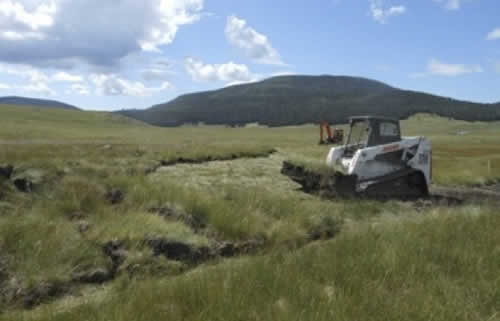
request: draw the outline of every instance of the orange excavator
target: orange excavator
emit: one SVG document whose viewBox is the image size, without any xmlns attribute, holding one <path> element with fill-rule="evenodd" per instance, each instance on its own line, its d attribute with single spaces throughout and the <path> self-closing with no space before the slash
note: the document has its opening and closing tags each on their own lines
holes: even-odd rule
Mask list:
<svg viewBox="0 0 500 321">
<path fill-rule="evenodd" d="M 332 132 L 332 130 L 328 122 L 324 121 L 320 121 L 320 139 L 319 143 L 320 145 L 331 144 L 339 144 L 343 142 L 344 138 L 344 133 L 343 129 L 334 128 Z M 324 134 L 326 130 L 326 132 L 328 136 L 325 141 L 325 139 Z"/>
</svg>

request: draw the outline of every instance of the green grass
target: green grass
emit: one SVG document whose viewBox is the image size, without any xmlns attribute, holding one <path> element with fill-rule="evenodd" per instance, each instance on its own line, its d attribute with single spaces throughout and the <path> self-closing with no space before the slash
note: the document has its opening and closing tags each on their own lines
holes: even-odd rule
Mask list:
<svg viewBox="0 0 500 321">
<path fill-rule="evenodd" d="M 486 204 L 449 207 L 434 205 L 419 207 L 410 202 L 345 200 L 327 201 L 302 193 L 296 184 L 279 173 L 283 159 L 297 159 L 306 166 L 322 169 L 328 146 L 317 146 L 318 130 L 315 126 L 275 128 L 227 128 L 216 126 L 157 128 L 110 114 L 0 106 L 0 164 L 9 163 L 16 167 L 16 174 L 40 173 L 42 179 L 31 194 L 21 193 L 7 180 L 0 181 L 0 287 L 0 320 L 277 320 L 499 320 L 499 218 L 493 205 Z M 500 180 L 500 127 L 498 123 L 466 123 L 425 115 L 419 115 L 401 123 L 405 135 L 423 135 L 429 137 L 433 146 L 434 182 L 443 185 L 479 185 Z M 103 244 L 113 240 L 122 240 L 128 255 L 115 280 L 102 286 L 74 287 L 66 296 L 31 310 L 24 310 L 4 297 L 6 292 L 26 289 L 46 281 L 69 280 L 77 271 L 108 267 L 112 263 L 102 250 Z M 216 247 L 220 242 L 263 242 L 259 253 L 237 258 L 212 260 L 195 268 L 163 257 L 156 257 L 143 241 L 152 237 L 165 238 L 194 246 Z M 181 220 L 164 219 L 151 208 L 173 207 L 208 226 L 199 232 Z M 162 168 L 150 175 L 144 175 L 147 169 L 156 168 L 161 162 L 179 158 L 204 159 L 228 159 L 234 156 L 236 160 L 192 165 L 188 164 Z M 117 188 L 125 195 L 121 203 L 112 205 L 106 194 Z M 307 245 L 312 235 L 324 235 L 334 233 L 335 239 Z M 270 157 L 244 158 L 267 154 L 272 148 L 279 151 Z M 82 223 L 89 229 L 79 232 Z"/>
<path fill-rule="evenodd" d="M 91 301 L 63 313 L 56 313 L 46 306 L 31 315 L 44 320 L 155 320 L 167 318 L 173 320 L 414 320 L 498 320 L 497 312 L 500 308 L 500 285 L 498 277 L 498 265 L 500 261 L 498 228 L 500 217 L 488 211 L 478 216 L 471 216 L 465 208 L 459 213 L 447 213 L 445 209 L 438 215 L 410 222 L 396 222 L 378 227 L 363 227 L 355 233 L 346 234 L 336 240 L 290 253 L 277 252 L 261 257 L 225 261 L 220 265 L 173 278 L 144 280 L 137 282 L 122 280 L 120 296 L 111 296 L 96 302 Z"/>
</svg>

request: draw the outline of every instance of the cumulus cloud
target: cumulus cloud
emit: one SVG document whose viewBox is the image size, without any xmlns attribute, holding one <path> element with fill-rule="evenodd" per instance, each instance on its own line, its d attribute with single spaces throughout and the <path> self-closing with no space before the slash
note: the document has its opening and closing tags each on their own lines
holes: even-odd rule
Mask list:
<svg viewBox="0 0 500 321">
<path fill-rule="evenodd" d="M 431 59 L 427 66 L 427 71 L 423 73 L 417 73 L 410 75 L 414 78 L 423 77 L 431 75 L 443 76 L 448 77 L 454 77 L 464 75 L 466 74 L 479 73 L 483 72 L 482 66 L 478 65 L 455 64 L 445 63 L 440 61 L 436 59 Z"/>
<path fill-rule="evenodd" d="M 436 2 L 441 3 L 444 5 L 446 9 L 451 10 L 456 10 L 460 9 L 462 0 L 433 0 Z"/>
<path fill-rule="evenodd" d="M 230 16 L 227 20 L 225 31 L 226 37 L 230 44 L 245 52 L 245 54 L 255 62 L 263 64 L 284 65 L 279 53 L 272 45 L 268 38 L 254 29 L 248 26 L 246 21 L 235 16 Z"/>
<path fill-rule="evenodd" d="M 144 80 L 152 82 L 155 81 L 159 81 L 167 79 L 170 74 L 170 72 L 160 69 L 146 69 L 148 70 L 144 70 L 141 72 L 141 76 Z"/>
<path fill-rule="evenodd" d="M 6 90 L 11 88 L 10 86 L 6 84 L 0 83 L 0 90 Z"/>
<path fill-rule="evenodd" d="M 47 67 L 71 67 L 77 62 L 83 61 L 91 65 L 103 67 L 118 66 L 121 59 L 134 52 L 147 51 L 158 51 L 160 46 L 170 44 L 174 39 L 180 27 L 194 22 L 200 19 L 204 0 L 148 0 L 144 1 L 130 0 L 111 1 L 91 0 L 0 0 L 0 60 L 11 63 L 20 63 Z"/>
<path fill-rule="evenodd" d="M 70 89 L 69 93 L 75 93 L 79 95 L 88 95 L 90 94 L 90 90 L 88 86 L 89 85 L 83 84 L 78 83 L 76 84 L 72 84 L 71 87 L 71 91 Z"/>
<path fill-rule="evenodd" d="M 231 84 L 241 83 L 254 81 L 258 79 L 258 76 L 250 72 L 249 68 L 243 64 L 237 64 L 233 62 L 229 62 L 224 64 L 207 64 L 196 58 L 189 57 L 185 59 L 185 69 L 191 76 L 194 81 L 222 81 Z"/>
<path fill-rule="evenodd" d="M 52 76 L 52 78 L 54 81 L 63 82 L 76 83 L 81 82 L 83 81 L 83 77 L 78 75 L 74 75 L 66 72 L 59 72 Z"/>
<path fill-rule="evenodd" d="M 36 31 L 40 29 L 52 26 L 54 22 L 54 16 L 58 10 L 54 0 L 33 5 L 33 1 L 25 1 L 3 0 L 0 3 L 0 14 L 2 17 L 2 26 L 13 26 L 23 31 Z M 28 4 L 32 4 L 30 9 Z"/>
<path fill-rule="evenodd" d="M 20 87 L 23 91 L 36 93 L 39 94 L 47 96 L 55 96 L 56 92 L 47 85 L 46 83 L 42 82 L 37 82 L 23 86 Z"/>
<path fill-rule="evenodd" d="M 167 80 L 170 76 L 176 74 L 171 68 L 172 64 L 169 60 L 165 59 L 159 59 L 154 61 L 141 70 L 140 74 L 143 80 L 149 82 L 162 81 Z"/>
<path fill-rule="evenodd" d="M 108 75 L 104 74 L 95 74 L 90 76 L 90 80 L 96 87 L 96 93 L 100 95 L 115 96 L 151 96 L 153 93 L 162 91 L 172 88 L 171 84 L 167 82 L 163 82 L 160 87 L 147 87 L 142 83 L 138 81 L 130 81 L 119 77 L 113 74 Z"/>
<path fill-rule="evenodd" d="M 496 28 L 489 33 L 488 34 L 486 38 L 488 40 L 496 40 L 500 39 L 500 28 Z"/>
<path fill-rule="evenodd" d="M 37 82 L 49 82 L 49 77 L 45 73 L 35 68 L 28 66 L 22 65 L 18 65 L 0 64 L 0 74 L 4 74 L 16 76 L 28 81 L 36 83 Z"/>
<path fill-rule="evenodd" d="M 0 39 L 1 39 L 9 41 L 19 41 L 27 39 L 31 39 L 40 40 L 44 38 L 44 35 L 40 33 L 36 32 L 24 32 L 22 33 L 14 31 L 4 31 L 0 32 Z"/>
<path fill-rule="evenodd" d="M 382 0 L 370 0 L 370 12 L 373 19 L 378 22 L 383 24 L 387 23 L 387 22 L 390 17 L 397 16 L 404 14 L 407 10 L 405 6 L 400 5 L 396 6 L 392 6 L 388 8 L 384 8 Z"/>
<path fill-rule="evenodd" d="M 0 74 L 3 74 L 17 77 L 21 79 L 26 84 L 21 86 L 13 86 L 8 88 L 19 89 L 26 92 L 36 93 L 47 96 L 52 96 L 56 95 L 56 91 L 49 87 L 49 83 L 52 79 L 48 75 L 41 71 L 35 68 L 28 66 L 22 65 L 18 65 L 0 64 Z"/>
<path fill-rule="evenodd" d="M 475 65 L 453 64 L 449 64 L 441 62 L 435 59 L 431 59 L 428 65 L 428 72 L 432 74 L 446 76 L 450 76 L 450 77 L 473 73 L 479 73 L 483 72 L 483 71 L 480 65 Z"/>
</svg>

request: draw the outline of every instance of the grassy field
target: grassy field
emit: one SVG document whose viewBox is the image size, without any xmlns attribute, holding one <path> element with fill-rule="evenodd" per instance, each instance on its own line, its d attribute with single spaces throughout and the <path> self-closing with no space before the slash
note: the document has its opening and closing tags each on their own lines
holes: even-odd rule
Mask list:
<svg viewBox="0 0 500 321">
<path fill-rule="evenodd" d="M 10 164 L 15 167 L 10 179 L 0 178 L 0 319 L 9 320 L 418 320 L 500 320 L 500 240 L 498 232 L 500 221 L 494 204 L 478 203 L 455 206 L 396 201 L 323 200 L 300 192 L 298 186 L 280 173 L 281 162 L 294 158 L 320 167 L 329 148 L 317 145 L 319 132 L 316 126 L 273 128 L 228 128 L 216 126 L 157 128 L 111 114 L 0 106 L 0 166 Z M 426 135 L 433 143 L 434 183 L 442 185 L 478 186 L 500 182 L 500 123 L 467 123 L 426 115 L 418 115 L 401 123 L 405 135 Z M 28 192 L 21 192 L 12 183 L 16 178 L 32 181 Z M 190 253 L 189 258 L 176 254 L 179 248 Z M 203 161 L 199 164 L 172 164 L 187 161 Z"/>
</svg>

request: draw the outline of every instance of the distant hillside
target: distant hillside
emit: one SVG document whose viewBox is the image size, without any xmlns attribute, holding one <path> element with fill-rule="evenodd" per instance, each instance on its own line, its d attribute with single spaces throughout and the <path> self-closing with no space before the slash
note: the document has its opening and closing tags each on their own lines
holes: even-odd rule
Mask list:
<svg viewBox="0 0 500 321">
<path fill-rule="evenodd" d="M 15 106 L 13 105 L 26 106 L 32 106 L 52 108 L 59 108 L 66 109 L 79 110 L 77 107 L 64 103 L 57 101 L 31 98 L 12 96 L 7 97 L 0 97 L 0 104 Z"/>
<path fill-rule="evenodd" d="M 332 123 L 344 123 L 349 116 L 369 114 L 405 118 L 416 113 L 427 112 L 457 119 L 473 121 L 478 120 L 487 121 L 500 119 L 500 105 L 470 103 L 423 93 L 398 89 L 377 81 L 361 78 L 341 76 L 281 76 L 254 83 L 233 86 L 213 91 L 183 95 L 165 104 L 157 105 L 145 110 L 125 110 L 118 113 L 156 125 L 165 126 L 175 126 L 187 123 L 227 124 L 232 125 L 256 122 L 272 126 L 292 125 L 316 122 L 326 120 Z"/>
</svg>

